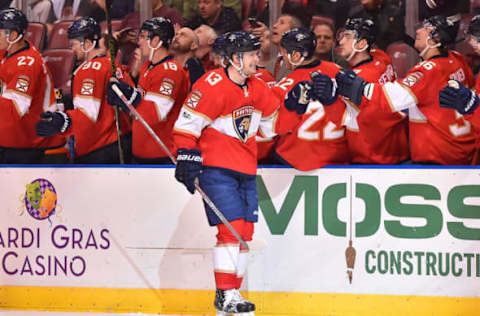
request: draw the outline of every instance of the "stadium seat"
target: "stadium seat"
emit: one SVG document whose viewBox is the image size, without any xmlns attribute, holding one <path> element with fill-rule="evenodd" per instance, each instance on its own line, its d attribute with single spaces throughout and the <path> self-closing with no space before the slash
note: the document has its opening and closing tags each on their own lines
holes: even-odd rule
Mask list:
<svg viewBox="0 0 480 316">
<path fill-rule="evenodd" d="M 392 58 L 392 62 L 398 78 L 403 78 L 411 67 L 413 67 L 418 60 L 418 54 L 413 48 L 402 42 L 394 42 L 387 47 L 386 53 Z"/>
<path fill-rule="evenodd" d="M 112 32 L 119 31 L 122 23 L 122 20 L 112 20 Z M 103 34 L 107 32 L 107 25 L 106 21 L 104 21 L 100 23 L 101 29 L 101 33 Z"/>
<path fill-rule="evenodd" d="M 256 6 L 258 15 L 259 14 L 265 9 L 266 5 L 266 0 L 256 0 Z"/>
<path fill-rule="evenodd" d="M 68 49 L 47 49 L 42 54 L 44 58 L 45 62 L 53 77 L 55 89 L 56 88 L 62 89 L 63 93 L 70 93 L 71 89 L 71 82 L 72 70 L 74 63 L 75 58 L 72 50 Z"/>
<path fill-rule="evenodd" d="M 335 24 L 333 19 L 329 17 L 323 16 L 312 16 L 311 24 L 311 28 L 312 28 L 317 25 L 317 24 L 321 22 L 325 22 L 329 23 L 335 27 Z"/>
<path fill-rule="evenodd" d="M 47 49 L 62 48 L 68 48 L 69 46 L 68 36 L 67 33 L 68 29 L 73 22 L 72 20 L 66 20 L 58 22 L 54 25 L 51 33 Z"/>
<path fill-rule="evenodd" d="M 41 23 L 37 22 L 30 22 L 27 29 L 25 33 L 25 39 L 29 40 L 39 51 L 43 51 L 44 46 L 46 38 L 46 32 L 47 30 L 45 25 Z"/>
<path fill-rule="evenodd" d="M 242 0 L 242 15 L 241 19 L 244 20 L 248 18 L 250 14 L 252 6 L 252 0 Z"/>
</svg>

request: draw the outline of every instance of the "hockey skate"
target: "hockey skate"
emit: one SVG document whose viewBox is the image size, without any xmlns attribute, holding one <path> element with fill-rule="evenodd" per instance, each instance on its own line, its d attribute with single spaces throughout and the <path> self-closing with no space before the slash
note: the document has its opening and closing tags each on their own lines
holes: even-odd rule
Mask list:
<svg viewBox="0 0 480 316">
<path fill-rule="evenodd" d="M 223 290 L 217 289 L 215 298 L 214 305 L 217 310 L 216 316 L 226 316 L 230 315 L 241 316 L 254 316 L 255 305 L 252 303 L 242 298 L 239 291 L 237 289 Z"/>
</svg>

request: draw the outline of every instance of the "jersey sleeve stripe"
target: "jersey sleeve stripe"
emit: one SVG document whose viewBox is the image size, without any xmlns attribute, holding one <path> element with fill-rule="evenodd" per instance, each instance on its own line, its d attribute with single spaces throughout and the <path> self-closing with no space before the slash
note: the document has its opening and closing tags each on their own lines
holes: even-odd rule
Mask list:
<svg viewBox="0 0 480 316">
<path fill-rule="evenodd" d="M 206 117 L 206 116 L 196 112 L 192 111 L 188 108 L 184 106 L 181 110 L 180 114 L 174 126 L 176 131 L 182 131 L 189 134 L 193 135 L 198 138 L 201 134 L 202 130 L 212 122 Z"/>
<path fill-rule="evenodd" d="M 271 115 L 266 117 L 261 117 L 259 126 L 260 132 L 261 135 L 266 138 L 272 138 L 276 136 L 275 129 L 276 122 L 278 113 L 278 110 Z"/>
<path fill-rule="evenodd" d="M 165 121 L 168 114 L 172 108 L 174 104 L 174 100 L 165 96 L 158 94 L 147 92 L 144 99 L 153 102 L 155 105 L 159 118 L 160 121 Z"/>
<path fill-rule="evenodd" d="M 384 91 L 385 96 L 390 107 L 392 112 L 396 112 L 404 110 L 410 108 L 415 107 L 417 103 L 417 99 L 410 89 L 396 82 L 391 83 L 389 82 L 382 87 Z"/>
<path fill-rule="evenodd" d="M 102 102 L 98 99 L 91 97 L 75 96 L 73 103 L 76 109 L 77 108 L 82 109 L 85 114 L 94 122 L 96 122 L 99 114 L 101 103 Z"/>
<path fill-rule="evenodd" d="M 14 103 L 18 112 L 20 117 L 23 117 L 28 111 L 30 107 L 32 98 L 30 96 L 23 94 L 17 92 L 13 90 L 6 90 L 4 94 L 3 95 L 4 98 L 9 99 Z"/>
</svg>

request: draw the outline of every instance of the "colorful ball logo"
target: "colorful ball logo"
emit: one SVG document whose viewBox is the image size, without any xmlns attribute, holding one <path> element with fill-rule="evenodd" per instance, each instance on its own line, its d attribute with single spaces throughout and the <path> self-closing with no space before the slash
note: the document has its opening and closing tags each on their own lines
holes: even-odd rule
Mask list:
<svg viewBox="0 0 480 316">
<path fill-rule="evenodd" d="M 24 201 L 25 203 L 25 207 L 29 214 L 34 218 L 38 220 L 43 220 L 48 218 L 55 213 L 55 208 L 57 204 L 57 196 L 56 191 L 54 187 L 48 180 L 44 179 L 37 179 L 26 185 L 26 189 Z"/>
</svg>

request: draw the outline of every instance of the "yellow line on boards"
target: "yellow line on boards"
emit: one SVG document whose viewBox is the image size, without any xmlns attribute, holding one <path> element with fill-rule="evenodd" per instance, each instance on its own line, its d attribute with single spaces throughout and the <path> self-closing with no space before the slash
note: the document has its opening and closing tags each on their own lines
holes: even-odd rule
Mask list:
<svg viewBox="0 0 480 316">
<path fill-rule="evenodd" d="M 0 309 L 21 310 L 92 312 L 166 314 L 215 315 L 213 306 L 214 290 L 189 290 L 167 289 L 152 290 L 148 289 L 103 288 L 46 287 L 0 286 Z M 264 315 L 287 316 L 295 315 L 302 316 L 422 316 L 476 316 L 480 315 L 480 298 L 456 297 L 438 297 L 416 296 L 316 293 L 277 292 L 245 292 L 243 296 L 254 302 L 257 308 L 256 315 L 260 316 Z"/>
</svg>

